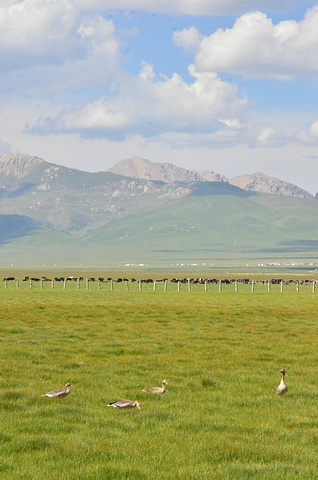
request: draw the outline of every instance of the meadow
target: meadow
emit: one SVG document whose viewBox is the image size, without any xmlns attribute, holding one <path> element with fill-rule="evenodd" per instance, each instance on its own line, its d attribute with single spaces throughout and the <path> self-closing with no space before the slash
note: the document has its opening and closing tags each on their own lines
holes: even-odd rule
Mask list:
<svg viewBox="0 0 318 480">
<path fill-rule="evenodd" d="M 61 285 L 52 290 L 47 286 L 42 290 L 37 286 L 31 290 L 25 286 L 18 290 L 11 286 L 6 290 L 0 286 L 0 477 L 10 480 L 40 480 L 51 477 L 68 480 L 140 480 L 165 478 L 169 480 L 242 480 L 251 478 L 277 480 L 318 479 L 318 382 L 317 378 L 318 294 L 305 287 L 296 292 L 293 285 L 281 293 L 279 286 L 274 286 L 269 294 L 265 288 L 257 287 L 252 295 L 250 286 L 241 286 L 235 293 L 232 286 L 218 293 L 217 285 L 205 292 L 203 286 L 195 286 L 190 293 L 185 286 L 181 292 L 170 289 L 164 293 L 162 284 L 155 293 L 151 286 L 127 290 L 117 285 L 113 292 L 107 287 L 76 290 L 76 284 L 64 291 Z M 108 402 L 124 398 L 141 401 L 141 411 L 135 409 L 122 411 L 107 407 Z M 73 384 L 70 395 L 60 400 L 41 396 L 52 388 L 63 388 L 67 381 Z M 170 382 L 165 395 L 155 396 L 142 392 L 142 388 L 160 385 L 163 378 Z M 276 396 L 276 389 L 280 381 L 279 369 L 285 367 L 289 392 L 283 396 Z"/>
</svg>

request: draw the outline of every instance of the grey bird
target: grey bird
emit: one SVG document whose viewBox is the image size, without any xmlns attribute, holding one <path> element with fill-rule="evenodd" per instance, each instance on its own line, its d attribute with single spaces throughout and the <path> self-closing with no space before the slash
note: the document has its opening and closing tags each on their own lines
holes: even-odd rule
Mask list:
<svg viewBox="0 0 318 480">
<path fill-rule="evenodd" d="M 74 386 L 70 383 L 67 383 L 64 389 L 56 389 L 46 393 L 46 394 L 41 395 L 44 396 L 56 398 L 62 398 L 67 396 L 70 392 L 70 391 L 69 387 L 73 387 Z"/>
<path fill-rule="evenodd" d="M 134 401 L 123 399 L 118 400 L 113 402 L 110 402 L 107 406 L 113 407 L 117 409 L 128 409 L 136 407 L 140 410 L 141 410 L 141 406 L 139 402 L 137 401 L 138 400 Z"/>
<path fill-rule="evenodd" d="M 285 383 L 285 379 L 284 381 L 286 371 L 284 370 L 286 369 L 282 369 L 281 368 L 280 373 L 282 373 L 282 378 L 280 384 L 277 389 L 276 393 L 279 395 L 286 393 L 288 390 L 288 388 L 286 384 Z"/>
<path fill-rule="evenodd" d="M 166 390 L 165 387 L 165 385 L 169 385 L 168 384 L 167 380 L 163 380 L 162 383 L 162 387 L 152 387 L 148 389 L 142 390 L 144 392 L 151 393 L 155 393 L 164 394 Z"/>
</svg>

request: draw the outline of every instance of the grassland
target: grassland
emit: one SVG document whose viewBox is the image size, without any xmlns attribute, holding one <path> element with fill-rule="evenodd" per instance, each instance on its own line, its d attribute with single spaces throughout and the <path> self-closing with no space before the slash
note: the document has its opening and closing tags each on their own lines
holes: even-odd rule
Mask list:
<svg viewBox="0 0 318 480">
<path fill-rule="evenodd" d="M 140 480 L 165 478 L 169 480 L 243 480 L 252 478 L 278 480 L 316 480 L 318 476 L 318 382 L 317 378 L 318 294 L 304 287 L 298 293 L 290 286 L 281 294 L 277 285 L 269 294 L 265 287 L 258 286 L 252 295 L 250 286 L 242 287 L 236 294 L 231 286 L 219 293 L 216 286 L 205 293 L 201 285 L 188 290 L 164 292 L 161 285 L 155 293 L 151 288 L 125 290 L 124 285 L 98 291 L 96 285 L 88 291 L 71 286 L 65 291 L 58 285 L 55 290 L 24 287 L 17 291 L 11 286 L 6 291 L 1 284 L 0 295 L 1 329 L 0 408 L 0 475 L 7 480 L 41 480 L 54 477 L 64 480 Z M 118 398 L 139 399 L 142 410 L 119 411 L 107 407 L 107 403 Z M 40 396 L 50 389 L 64 386 L 69 380 L 74 385 L 71 394 L 61 401 Z M 165 377 L 169 383 L 166 394 L 157 398 L 141 392 L 142 388 L 158 385 Z M 286 367 L 289 393 L 279 398 L 275 392 L 280 380 L 279 370 Z"/>
</svg>

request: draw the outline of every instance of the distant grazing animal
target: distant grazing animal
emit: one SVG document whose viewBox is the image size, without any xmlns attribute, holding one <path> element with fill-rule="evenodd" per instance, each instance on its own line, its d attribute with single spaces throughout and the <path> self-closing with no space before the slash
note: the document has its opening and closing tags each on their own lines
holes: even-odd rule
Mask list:
<svg viewBox="0 0 318 480">
<path fill-rule="evenodd" d="M 277 389 L 276 393 L 279 395 L 280 395 L 287 392 L 288 390 L 288 388 L 286 384 L 285 383 L 284 376 L 285 378 L 285 369 L 281 369 L 280 372 L 281 374 L 282 372 L 282 378 L 280 384 Z"/>
<path fill-rule="evenodd" d="M 47 394 L 41 395 L 44 396 L 58 398 L 62 398 L 67 396 L 70 392 L 70 391 L 69 387 L 73 387 L 74 386 L 70 383 L 68 383 L 65 385 L 65 389 L 56 389 L 46 393 Z"/>
<path fill-rule="evenodd" d="M 110 402 L 107 406 L 113 407 L 117 409 L 128 409 L 136 407 L 140 410 L 141 410 L 141 408 L 140 404 L 137 400 L 135 401 L 128 400 L 124 399 L 121 399 L 114 402 Z"/>
<path fill-rule="evenodd" d="M 148 389 L 144 390 L 142 390 L 143 392 L 152 393 L 157 393 L 164 394 L 166 390 L 165 389 L 165 385 L 169 385 L 168 384 L 167 380 L 163 380 L 162 383 L 162 387 L 152 387 Z"/>
</svg>

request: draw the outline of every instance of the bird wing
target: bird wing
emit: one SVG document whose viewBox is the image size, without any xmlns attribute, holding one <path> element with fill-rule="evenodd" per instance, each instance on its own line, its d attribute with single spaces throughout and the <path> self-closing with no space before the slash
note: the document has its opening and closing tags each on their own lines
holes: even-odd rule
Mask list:
<svg viewBox="0 0 318 480">
<path fill-rule="evenodd" d="M 64 392 L 65 394 L 65 390 L 63 389 L 57 389 L 53 390 L 49 392 L 47 392 L 44 396 L 52 397 L 56 397 L 61 396 Z"/>
</svg>

